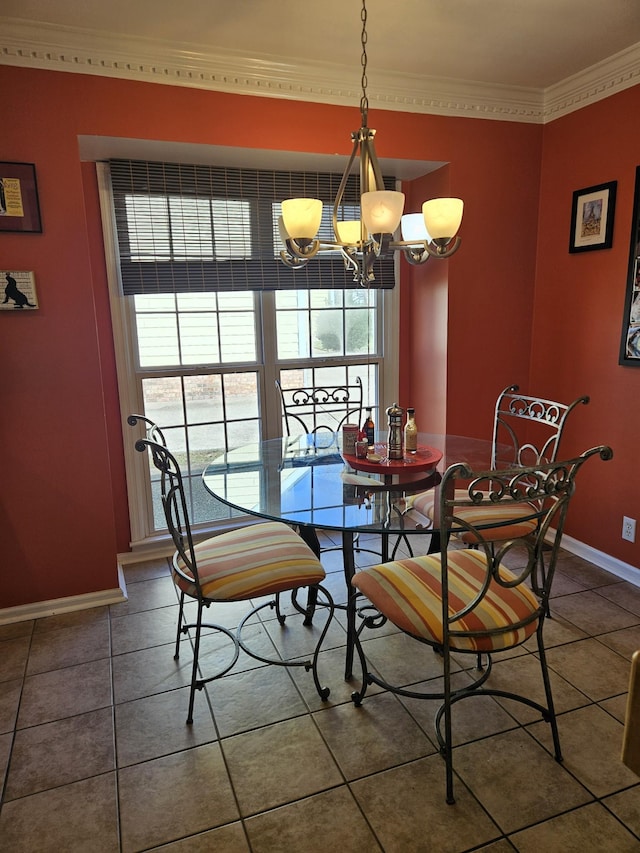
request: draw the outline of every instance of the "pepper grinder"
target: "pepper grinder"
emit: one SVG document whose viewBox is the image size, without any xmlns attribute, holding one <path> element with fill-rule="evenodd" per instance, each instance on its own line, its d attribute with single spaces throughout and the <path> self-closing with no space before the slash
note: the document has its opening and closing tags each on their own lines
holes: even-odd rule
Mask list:
<svg viewBox="0 0 640 853">
<path fill-rule="evenodd" d="M 386 410 L 388 421 L 388 432 L 387 455 L 390 460 L 403 460 L 403 426 L 402 426 L 404 411 L 396 402 Z"/>
</svg>

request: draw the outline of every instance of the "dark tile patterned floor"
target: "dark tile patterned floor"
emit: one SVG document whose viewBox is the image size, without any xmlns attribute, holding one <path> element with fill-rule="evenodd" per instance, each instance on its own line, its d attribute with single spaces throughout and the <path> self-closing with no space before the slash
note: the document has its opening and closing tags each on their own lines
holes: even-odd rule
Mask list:
<svg viewBox="0 0 640 853">
<path fill-rule="evenodd" d="M 157 849 L 180 853 L 204 851 L 322 853 L 330 850 L 446 853 L 528 851 L 640 851 L 640 779 L 620 762 L 630 656 L 640 645 L 640 589 L 563 552 L 554 588 L 553 615 L 545 629 L 564 758 L 561 765 L 552 760 L 549 727 L 525 706 L 484 697 L 455 706 L 455 805 L 444 804 L 444 764 L 434 744 L 434 702 L 403 699 L 373 688 L 358 709 L 349 700 L 359 678 L 344 682 L 344 613 L 337 614 L 321 655 L 321 679 L 332 688 L 329 702 L 320 702 L 308 672 L 261 665 L 243 654 L 234 671 L 196 695 L 194 726 L 185 726 L 190 657 L 187 643 L 177 664 L 172 657 L 177 604 L 166 560 L 149 561 L 126 569 L 128 602 L 0 627 L 0 774 L 4 779 L 0 817 L 0 849 L 6 853 L 121 853 Z M 440 658 L 387 626 L 365 636 L 368 657 L 387 678 L 405 683 L 439 678 Z M 495 662 L 490 683 L 503 687 L 524 686 L 535 696 L 541 692 L 535 646 L 530 643 Z M 263 646 L 284 638 L 288 653 L 305 654 L 314 631 L 289 622 L 284 632 L 271 617 L 253 630 L 253 641 Z M 346 600 L 339 552 L 323 555 L 330 588 L 338 601 Z M 226 653 L 218 635 L 207 636 L 203 665 Z M 217 620 L 233 626 L 242 610 L 232 605 L 222 607 Z"/>
</svg>

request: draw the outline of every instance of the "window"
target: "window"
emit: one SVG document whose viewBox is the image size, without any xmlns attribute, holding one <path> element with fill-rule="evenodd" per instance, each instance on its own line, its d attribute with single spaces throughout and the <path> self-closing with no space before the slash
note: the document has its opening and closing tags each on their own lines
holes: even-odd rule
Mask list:
<svg viewBox="0 0 640 853">
<path fill-rule="evenodd" d="M 226 525 L 234 513 L 205 492 L 200 478 L 205 466 L 244 444 L 282 434 L 282 420 L 274 385 L 277 377 L 283 385 L 332 384 L 362 379 L 367 403 L 376 407 L 383 381 L 383 308 L 392 302 L 386 292 L 346 286 L 344 276 L 340 287 L 292 287 L 291 282 L 310 283 L 280 263 L 272 239 L 276 207 L 268 203 L 268 228 L 255 224 L 252 203 L 244 199 L 178 199 L 167 193 L 154 197 L 134 192 L 110 195 L 108 169 L 101 167 L 103 212 L 106 224 L 116 215 L 117 235 L 105 227 L 122 413 L 139 412 L 159 423 L 182 468 L 194 526 Z M 134 449 L 131 433 L 124 433 L 133 545 L 163 538 L 165 530 L 156 469 Z M 286 277 L 289 287 L 250 289 L 252 270 L 244 270 L 239 287 L 224 286 L 235 274 L 210 272 L 208 265 L 227 267 L 244 256 L 264 254 L 264 231 L 270 232 L 269 262 L 279 269 L 275 275 L 269 268 L 262 281 L 274 275 Z M 261 489 L 261 471 L 247 465 L 247 486 Z M 123 282 L 129 276 L 124 295 L 117 274 L 118 261 Z"/>
</svg>

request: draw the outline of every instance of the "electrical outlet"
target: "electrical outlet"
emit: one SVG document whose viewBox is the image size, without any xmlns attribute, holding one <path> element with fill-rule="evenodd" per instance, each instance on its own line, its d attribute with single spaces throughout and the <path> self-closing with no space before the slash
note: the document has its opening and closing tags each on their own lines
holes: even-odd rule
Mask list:
<svg viewBox="0 0 640 853">
<path fill-rule="evenodd" d="M 628 517 L 623 517 L 622 534 L 622 539 L 626 540 L 630 542 L 635 542 L 636 524 L 636 520 Z"/>
</svg>

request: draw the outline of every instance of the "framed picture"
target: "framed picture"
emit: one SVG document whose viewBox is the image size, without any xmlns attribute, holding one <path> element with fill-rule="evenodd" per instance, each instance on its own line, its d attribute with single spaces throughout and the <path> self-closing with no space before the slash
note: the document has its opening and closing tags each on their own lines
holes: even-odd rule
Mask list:
<svg viewBox="0 0 640 853">
<path fill-rule="evenodd" d="M 640 367 L 640 165 L 636 170 L 635 192 L 631 231 L 629 259 L 626 292 L 620 348 L 619 364 Z"/>
<path fill-rule="evenodd" d="M 569 252 L 576 253 L 601 249 L 611 248 L 612 243 L 617 181 L 586 188 L 573 192 L 573 203 L 572 207 Z"/>
<path fill-rule="evenodd" d="M 39 308 L 36 292 L 34 272 L 30 271 L 16 271 L 2 270 L 0 274 L 0 311 L 23 312 Z"/>
<path fill-rule="evenodd" d="M 41 233 L 42 229 L 35 169 L 35 165 L 30 163 L 0 162 L 0 231 L 27 232 Z"/>
</svg>

